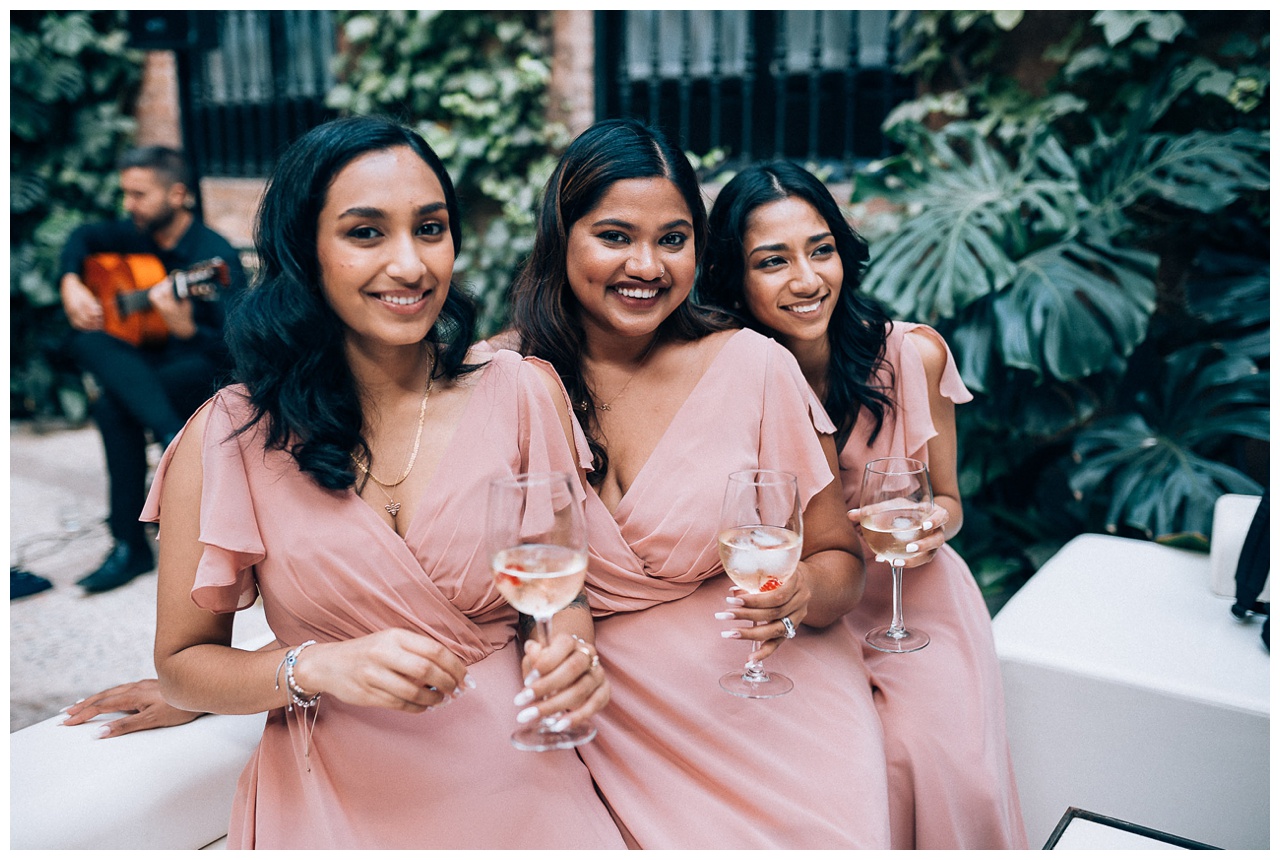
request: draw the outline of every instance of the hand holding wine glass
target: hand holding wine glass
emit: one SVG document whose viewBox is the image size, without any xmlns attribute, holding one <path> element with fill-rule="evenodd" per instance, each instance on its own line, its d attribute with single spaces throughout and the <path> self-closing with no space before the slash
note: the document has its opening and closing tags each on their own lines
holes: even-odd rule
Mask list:
<svg viewBox="0 0 1280 860">
<path fill-rule="evenodd" d="M 902 610 L 902 574 L 909 561 L 933 550 L 923 550 L 920 545 L 924 535 L 936 526 L 929 518 L 937 516 L 927 469 L 924 463 L 913 458 L 892 457 L 873 460 L 865 466 L 861 488 L 859 514 L 862 536 L 875 555 L 876 560 L 889 563 L 893 578 L 893 613 L 890 625 L 870 631 L 865 640 L 875 649 L 891 653 L 904 653 L 919 650 L 929 643 L 929 636 L 923 631 L 906 628 Z"/>
<path fill-rule="evenodd" d="M 586 530 L 581 504 L 573 490 L 576 477 L 566 472 L 523 474 L 491 481 L 486 529 L 494 581 L 500 593 L 516 610 L 535 619 L 535 641 L 544 649 L 552 644 L 551 618 L 569 605 L 583 590 L 587 560 Z M 537 751 L 571 748 L 590 741 L 597 731 L 588 721 L 570 725 L 557 713 L 516 729 L 511 742 L 519 749 Z M 599 659 L 593 659 L 593 670 Z"/>
<path fill-rule="evenodd" d="M 721 559 L 727 574 L 739 588 L 750 594 L 759 594 L 787 587 L 800 560 L 803 543 L 802 517 L 796 477 L 789 473 L 767 470 L 746 470 L 729 475 L 722 507 L 718 540 Z M 743 670 L 727 673 L 720 680 L 720 686 L 732 694 L 748 698 L 769 698 L 785 694 L 793 688 L 793 682 L 783 674 L 765 672 L 762 661 L 748 660 Z M 795 635 L 795 625 L 789 617 L 781 618 L 788 639 Z"/>
</svg>

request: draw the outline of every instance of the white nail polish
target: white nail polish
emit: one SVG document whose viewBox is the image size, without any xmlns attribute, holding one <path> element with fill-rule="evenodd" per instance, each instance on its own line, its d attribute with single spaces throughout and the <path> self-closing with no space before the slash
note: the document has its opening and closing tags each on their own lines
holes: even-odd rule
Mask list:
<svg viewBox="0 0 1280 860">
<path fill-rule="evenodd" d="M 469 673 L 465 675 L 464 680 L 465 685 L 470 689 L 476 689 L 477 685 L 475 681 Z"/>
<path fill-rule="evenodd" d="M 538 716 L 538 711 L 537 707 L 531 706 L 519 712 L 516 718 L 517 722 L 523 724 L 529 722 Z"/>
<path fill-rule="evenodd" d="M 919 547 L 917 543 L 910 543 L 905 546 L 905 551 L 911 553 L 918 551 Z"/>
<path fill-rule="evenodd" d="M 922 530 L 927 531 L 932 530 L 934 526 L 931 520 L 925 520 L 921 525 Z"/>
<path fill-rule="evenodd" d="M 539 671 L 534 668 L 523 680 L 524 686 L 528 687 L 541 677 Z"/>
<path fill-rule="evenodd" d="M 513 700 L 513 704 L 518 707 L 522 707 L 529 704 L 534 698 L 534 694 L 531 689 L 525 688 L 519 692 Z"/>
<path fill-rule="evenodd" d="M 98 739 L 105 738 L 109 733 L 109 727 L 103 726 L 94 733 L 94 737 Z"/>
<path fill-rule="evenodd" d="M 734 606 L 745 606 L 745 601 L 740 598 L 734 597 L 728 597 L 725 602 L 729 605 Z"/>
<path fill-rule="evenodd" d="M 722 638 L 740 638 L 741 636 L 740 631 L 736 630 L 727 630 L 721 631 Z"/>
<path fill-rule="evenodd" d="M 734 613 L 730 612 L 717 612 L 714 617 L 719 620 L 731 620 L 736 617 Z"/>
<path fill-rule="evenodd" d="M 551 726 L 551 730 L 555 732 L 562 732 L 570 727 L 570 720 L 567 718 L 562 718 L 556 722 Z"/>
</svg>

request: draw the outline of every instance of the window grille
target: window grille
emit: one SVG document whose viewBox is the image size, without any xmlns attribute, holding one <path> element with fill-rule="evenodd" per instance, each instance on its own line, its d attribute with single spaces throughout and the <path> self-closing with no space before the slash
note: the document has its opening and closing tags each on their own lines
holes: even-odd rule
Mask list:
<svg viewBox="0 0 1280 860">
<path fill-rule="evenodd" d="M 910 83 L 894 73 L 896 42 L 890 18 L 896 13 L 883 10 L 721 11 L 660 10 L 597 13 L 596 95 L 598 117 L 632 116 L 660 127 L 694 153 L 725 149 L 732 164 L 782 156 L 825 163 L 837 168 L 888 155 L 891 147 L 879 130 L 887 112 L 910 95 Z"/>
<path fill-rule="evenodd" d="M 238 177 L 267 176 L 277 156 L 294 138 L 335 115 L 323 102 L 334 83 L 332 64 L 337 32 L 333 11 L 263 11 L 202 12 L 209 42 L 196 46 L 188 78 L 182 85 L 190 87 L 188 102 L 194 116 L 187 126 L 195 138 L 188 145 L 200 175 Z"/>
</svg>

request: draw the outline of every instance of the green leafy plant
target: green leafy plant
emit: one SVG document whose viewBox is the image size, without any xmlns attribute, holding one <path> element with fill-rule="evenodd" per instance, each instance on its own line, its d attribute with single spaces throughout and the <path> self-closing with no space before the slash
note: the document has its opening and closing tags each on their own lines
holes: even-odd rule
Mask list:
<svg viewBox="0 0 1280 860">
<path fill-rule="evenodd" d="M 44 419 L 62 416 L 78 422 L 86 415 L 86 400 L 79 375 L 62 352 L 61 341 L 67 330 L 55 281 L 60 250 L 71 230 L 85 221 L 117 212 L 118 184 L 114 160 L 133 135 L 132 103 L 141 75 L 141 53 L 128 49 L 121 12 L 11 12 L 10 41 L 11 99 L 11 249 L 11 413 Z"/>
<path fill-rule="evenodd" d="M 1020 533 L 1018 541 L 966 536 L 975 569 L 988 587 L 1016 586 L 1052 548 L 1080 531 L 1110 530 L 1157 538 L 1183 532 L 1206 533 L 1214 499 L 1225 491 L 1257 492 L 1259 484 L 1241 469 L 1241 440 L 1266 440 L 1269 316 L 1264 306 L 1269 278 L 1265 232 L 1269 183 L 1267 117 L 1257 101 L 1240 95 L 1268 85 L 1256 68 L 1269 36 L 1215 13 L 1034 13 L 1063 16 L 1038 26 L 1062 36 L 1045 51 L 1059 70 L 1038 88 L 1019 85 L 1005 68 L 1010 46 L 1031 16 L 930 12 L 903 17 L 909 44 L 924 45 L 913 62 L 922 79 L 938 88 L 894 112 L 885 127 L 903 150 L 857 177 L 854 201 L 885 197 L 898 206 L 898 223 L 874 237 L 865 287 L 901 318 L 932 322 L 949 339 L 976 403 L 960 412 L 962 488 L 978 515 L 1003 534 Z"/>
<path fill-rule="evenodd" d="M 1074 497 L 1105 513 L 1105 529 L 1113 533 L 1127 527 L 1150 538 L 1184 532 L 1210 535 L 1214 502 L 1223 493 L 1262 494 L 1262 485 L 1218 459 L 1233 436 L 1267 440 L 1269 433 L 1269 373 L 1260 372 L 1254 363 L 1243 356 L 1226 354 L 1206 344 L 1197 344 L 1168 355 L 1156 384 L 1136 393 L 1136 410 L 1105 418 L 1077 435 L 1072 446 L 1076 465 L 1069 478 Z"/>
<path fill-rule="evenodd" d="M 567 129 L 546 121 L 547 84 L 550 78 L 548 20 L 545 12 L 433 11 L 343 12 L 341 52 L 337 60 L 340 84 L 329 94 L 328 105 L 354 114 L 383 113 L 416 126 L 446 163 L 463 203 L 464 244 L 456 269 L 482 306 L 481 335 L 489 335 L 506 321 L 507 291 L 518 266 L 531 249 L 537 199 L 553 168 L 558 151 L 567 143 Z"/>
</svg>

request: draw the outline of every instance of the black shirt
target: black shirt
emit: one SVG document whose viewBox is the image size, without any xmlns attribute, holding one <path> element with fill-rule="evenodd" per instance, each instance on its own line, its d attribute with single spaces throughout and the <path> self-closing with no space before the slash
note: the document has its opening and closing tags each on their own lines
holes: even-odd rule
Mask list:
<svg viewBox="0 0 1280 860">
<path fill-rule="evenodd" d="M 172 249 L 161 249 L 150 234 L 142 233 L 130 219 L 84 224 L 72 233 L 62 250 L 60 278 L 70 272 L 82 277 L 84 259 L 95 253 L 148 254 L 156 256 L 170 273 L 220 256 L 229 266 L 230 283 L 216 300 L 193 301 L 193 316 L 197 331 L 189 343 L 203 351 L 221 355 L 224 351 L 222 332 L 227 304 L 246 286 L 246 277 L 237 252 L 227 240 L 196 219 Z"/>
</svg>

